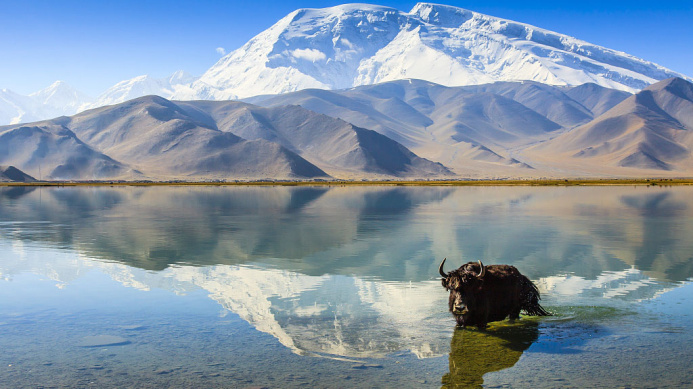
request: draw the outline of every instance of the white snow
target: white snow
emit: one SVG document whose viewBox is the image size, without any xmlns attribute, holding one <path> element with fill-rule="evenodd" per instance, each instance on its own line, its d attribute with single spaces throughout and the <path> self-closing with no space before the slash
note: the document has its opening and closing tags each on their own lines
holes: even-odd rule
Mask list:
<svg viewBox="0 0 693 389">
<path fill-rule="evenodd" d="M 324 60 L 326 59 L 326 55 L 323 53 L 315 49 L 295 49 L 290 53 L 297 59 L 302 59 L 314 62 Z"/>
</svg>

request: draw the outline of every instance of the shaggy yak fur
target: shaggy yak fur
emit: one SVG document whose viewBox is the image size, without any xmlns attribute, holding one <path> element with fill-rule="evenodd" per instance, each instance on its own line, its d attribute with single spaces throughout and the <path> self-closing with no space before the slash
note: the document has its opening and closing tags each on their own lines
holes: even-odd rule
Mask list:
<svg viewBox="0 0 693 389">
<path fill-rule="evenodd" d="M 507 265 L 493 265 L 485 266 L 480 262 L 476 263 L 470 262 L 446 274 L 443 269 L 446 258 L 440 263 L 439 272 L 442 277 L 442 285 L 450 292 L 449 299 L 449 308 L 459 326 L 476 326 L 481 329 L 486 327 L 489 322 L 504 320 L 505 318 L 518 319 L 521 311 L 532 316 L 546 316 L 551 315 L 539 305 L 540 294 L 536 286 L 513 266 Z"/>
</svg>

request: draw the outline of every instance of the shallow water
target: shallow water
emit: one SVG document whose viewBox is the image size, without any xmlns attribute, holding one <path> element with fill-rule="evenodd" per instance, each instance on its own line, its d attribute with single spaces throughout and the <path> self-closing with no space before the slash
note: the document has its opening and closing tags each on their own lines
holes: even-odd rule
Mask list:
<svg viewBox="0 0 693 389">
<path fill-rule="evenodd" d="M 689 387 L 693 385 L 693 326 L 690 315 L 693 310 L 693 188 L 687 187 L 170 187 L 95 187 L 87 188 L 0 188 L 0 381 L 3 387 L 554 387 Z M 456 329 L 447 309 L 447 296 L 438 279 L 437 266 L 444 256 L 450 269 L 469 261 L 512 264 L 536 283 L 543 295 L 542 305 L 555 316 L 492 324 L 487 331 Z"/>
</svg>

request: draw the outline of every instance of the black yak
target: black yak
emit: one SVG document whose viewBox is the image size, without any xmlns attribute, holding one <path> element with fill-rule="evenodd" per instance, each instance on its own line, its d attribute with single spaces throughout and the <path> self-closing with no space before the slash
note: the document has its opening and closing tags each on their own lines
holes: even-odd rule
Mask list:
<svg viewBox="0 0 693 389">
<path fill-rule="evenodd" d="M 521 311 L 533 316 L 546 316 L 550 315 L 539 304 L 540 294 L 536 286 L 513 266 L 507 265 L 494 265 L 484 266 L 481 261 L 468 263 L 455 270 L 445 273 L 443 269 L 446 258 L 439 265 L 439 272 L 442 277 L 442 285 L 450 292 L 449 299 L 449 309 L 455 317 L 457 325 L 465 327 L 474 325 L 481 329 L 485 328 L 489 322 L 504 320 L 505 318 L 518 319 Z"/>
</svg>

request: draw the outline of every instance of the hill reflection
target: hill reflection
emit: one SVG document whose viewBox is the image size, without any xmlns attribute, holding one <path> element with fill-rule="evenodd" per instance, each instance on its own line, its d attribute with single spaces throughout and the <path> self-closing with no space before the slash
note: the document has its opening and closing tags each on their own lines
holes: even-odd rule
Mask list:
<svg viewBox="0 0 693 389">
<path fill-rule="evenodd" d="M 72 246 L 88 256 L 122 263 L 149 270 L 162 270 L 173 264 L 203 266 L 223 264 L 230 265 L 260 261 L 310 274 L 322 274 L 356 266 L 379 266 L 368 259 L 339 251 L 346 245 L 371 237 L 375 231 L 383 231 L 409 217 L 414 209 L 432 201 L 439 202 L 452 191 L 448 188 L 431 188 L 425 191 L 408 191 L 404 188 L 378 188 L 341 190 L 322 187 L 294 188 L 280 187 L 198 188 L 45 188 L 26 193 L 22 196 L 3 197 L 0 220 L 8 221 L 1 233 L 12 239 L 35 240 L 60 247 Z M 19 225 L 12 224 L 12 220 L 51 222 L 43 234 L 23 230 Z M 402 223 L 390 235 L 406 228 L 407 223 Z M 424 263 L 424 272 L 436 265 Z"/>
<path fill-rule="evenodd" d="M 618 272 L 634 268 L 660 281 L 680 281 L 693 277 L 693 243 L 688 232 L 692 230 L 691 188 L 577 188 L 319 187 L 194 187 L 6 188 L 0 189 L 0 233 L 7 239 L 17 239 L 76 249 L 88 256 L 151 270 L 161 270 L 175 264 L 199 266 L 257 263 L 311 275 L 344 274 L 398 281 L 419 281 L 435 277 L 437 260 L 445 256 L 456 265 L 481 258 L 485 263 L 507 263 L 516 265 L 533 279 L 567 274 L 594 281 L 605 272 Z M 22 223 L 39 221 L 46 224 L 39 233 Z"/>
</svg>

